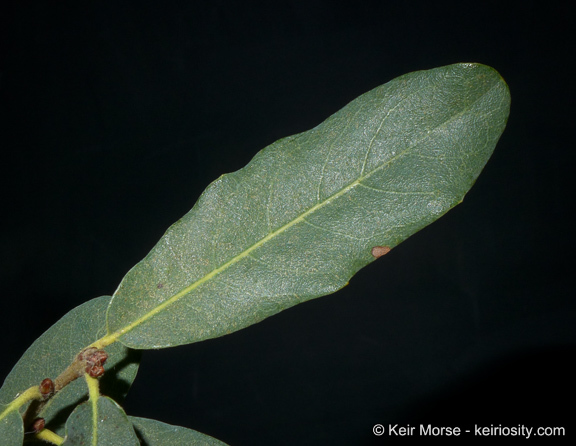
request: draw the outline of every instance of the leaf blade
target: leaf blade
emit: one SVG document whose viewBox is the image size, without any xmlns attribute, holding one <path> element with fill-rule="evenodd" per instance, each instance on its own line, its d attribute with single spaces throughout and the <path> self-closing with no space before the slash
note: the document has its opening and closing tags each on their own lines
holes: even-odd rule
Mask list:
<svg viewBox="0 0 576 446">
<path fill-rule="evenodd" d="M 222 335 L 250 325 L 297 303 L 338 290 L 361 268 L 372 261 L 371 249 L 375 246 L 393 247 L 458 204 L 472 185 L 487 161 L 505 125 L 509 107 L 509 95 L 506 85 L 495 70 L 478 64 L 458 64 L 402 76 L 361 96 L 314 129 L 279 141 L 264 149 L 243 169 L 221 177 L 208 187 L 192 210 L 170 228 L 148 256 L 127 274 L 114 295 L 108 310 L 108 333 L 126 345 L 138 348 L 157 348 L 187 343 Z"/>
</svg>

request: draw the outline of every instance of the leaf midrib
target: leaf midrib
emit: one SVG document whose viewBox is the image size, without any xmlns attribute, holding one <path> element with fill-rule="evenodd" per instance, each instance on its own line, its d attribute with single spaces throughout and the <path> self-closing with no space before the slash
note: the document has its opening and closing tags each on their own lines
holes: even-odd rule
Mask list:
<svg viewBox="0 0 576 446">
<path fill-rule="evenodd" d="M 101 348 L 117 341 L 119 337 L 129 332 L 179 300 L 203 284 L 207 282 L 247 256 L 260 247 L 297 224 L 303 221 L 308 217 L 345 194 L 377 172 L 383 169 L 426 140 L 435 132 L 471 110 L 475 104 L 497 87 L 497 82 L 462 110 L 432 129 L 428 131 L 426 135 L 364 175 L 360 175 L 358 179 L 350 183 L 323 201 L 316 204 L 300 215 L 264 237 L 220 266 L 180 291 L 128 325 L 102 338 L 92 345 Z M 376 133 L 380 131 L 389 114 L 388 112 L 380 123 Z M 370 150 L 373 142 L 371 140 Z M 364 170 L 365 163 L 361 169 Z"/>
</svg>

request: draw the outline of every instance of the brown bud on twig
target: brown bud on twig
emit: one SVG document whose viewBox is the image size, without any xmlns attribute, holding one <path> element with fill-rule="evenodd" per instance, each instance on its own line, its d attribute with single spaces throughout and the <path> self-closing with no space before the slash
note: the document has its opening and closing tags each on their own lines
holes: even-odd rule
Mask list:
<svg viewBox="0 0 576 446">
<path fill-rule="evenodd" d="M 97 349 L 93 347 L 89 347 L 85 349 L 78 354 L 77 359 L 80 361 L 85 361 L 97 351 Z"/>
<path fill-rule="evenodd" d="M 39 386 L 39 389 L 43 399 L 46 399 L 53 395 L 54 391 L 54 385 L 53 381 L 49 378 L 47 378 L 43 380 Z"/>
<path fill-rule="evenodd" d="M 97 350 L 91 354 L 86 360 L 87 364 L 102 365 L 104 365 L 108 357 L 107 353 L 105 351 L 101 350 Z"/>
<path fill-rule="evenodd" d="M 103 366 L 107 359 L 108 355 L 104 350 L 99 350 L 93 347 L 88 347 L 79 353 L 71 364 L 59 375 L 53 381 L 48 378 L 42 381 L 39 387 L 39 391 L 42 397 L 34 401 L 30 404 L 23 417 L 26 425 L 31 425 L 30 420 L 36 420 L 37 415 L 40 414 L 43 409 L 48 403 L 51 396 L 58 392 L 73 381 L 82 376 L 86 373 L 93 377 L 103 376 L 104 370 Z"/>
<path fill-rule="evenodd" d="M 86 368 L 86 373 L 93 378 L 101 377 L 104 373 L 104 367 L 100 365 L 94 364 L 96 365 L 88 365 Z"/>
<path fill-rule="evenodd" d="M 33 433 L 38 433 L 44 429 L 45 427 L 45 422 L 44 418 L 39 418 L 35 419 L 31 426 L 32 432 Z"/>
<path fill-rule="evenodd" d="M 108 357 L 107 353 L 102 350 L 97 350 L 87 353 L 84 357 L 86 365 L 85 370 L 87 374 L 94 378 L 101 377 L 104 373 L 104 365 Z"/>
</svg>

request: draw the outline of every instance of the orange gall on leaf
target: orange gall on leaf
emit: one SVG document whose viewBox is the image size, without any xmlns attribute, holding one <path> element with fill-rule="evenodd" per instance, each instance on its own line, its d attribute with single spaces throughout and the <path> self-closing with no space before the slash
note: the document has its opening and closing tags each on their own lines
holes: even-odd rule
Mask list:
<svg viewBox="0 0 576 446">
<path fill-rule="evenodd" d="M 376 258 L 377 259 L 390 252 L 391 248 L 387 246 L 374 246 L 371 251 L 372 256 Z"/>
</svg>

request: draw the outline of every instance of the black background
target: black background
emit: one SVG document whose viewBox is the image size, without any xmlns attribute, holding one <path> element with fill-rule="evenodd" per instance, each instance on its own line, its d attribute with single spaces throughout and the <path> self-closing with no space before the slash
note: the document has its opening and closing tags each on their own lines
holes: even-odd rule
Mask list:
<svg viewBox="0 0 576 446">
<path fill-rule="evenodd" d="M 513 101 L 508 126 L 485 170 L 462 204 L 357 275 L 343 291 L 293 308 L 233 335 L 182 347 L 144 353 L 140 372 L 124 405 L 128 413 L 190 427 L 234 445 L 371 445 L 393 440 L 371 434 L 374 423 L 433 423 L 444 426 L 502 425 L 561 426 L 574 433 L 573 401 L 575 397 L 576 309 L 573 288 L 573 209 L 574 145 L 571 131 L 574 123 L 573 14 L 569 2 L 315 1 L 289 2 L 210 1 L 11 2 L 0 9 L 0 144 L 2 160 L 1 296 L 2 380 L 26 348 L 63 314 L 88 299 L 113 292 L 125 273 L 149 251 L 167 227 L 190 209 L 203 189 L 220 174 L 240 169 L 260 149 L 279 138 L 311 128 L 362 93 L 403 73 L 459 62 L 481 62 L 495 67 L 509 83 Z"/>
</svg>

